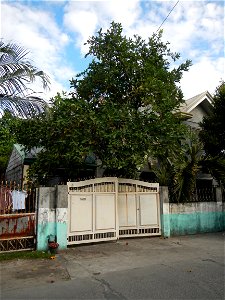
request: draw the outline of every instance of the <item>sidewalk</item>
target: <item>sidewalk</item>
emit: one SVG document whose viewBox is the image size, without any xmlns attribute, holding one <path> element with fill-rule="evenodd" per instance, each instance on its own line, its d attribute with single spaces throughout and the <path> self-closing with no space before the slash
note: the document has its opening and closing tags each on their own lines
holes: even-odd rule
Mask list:
<svg viewBox="0 0 225 300">
<path fill-rule="evenodd" d="M 142 238 L 123 239 L 116 242 L 111 242 L 81 245 L 72 247 L 57 254 L 55 259 L 16 260 L 0 262 L 1 287 L 3 292 L 15 289 L 37 286 L 44 284 L 49 284 L 76 279 L 91 277 L 96 277 L 108 273 L 118 271 L 123 271 L 151 266 L 163 265 L 164 266 L 180 265 L 185 261 L 186 263 L 184 272 L 195 273 L 200 262 L 202 267 L 208 267 L 219 266 L 220 270 L 224 269 L 224 241 L 225 233 L 215 233 L 177 237 L 166 239 L 160 237 Z M 224 273 L 221 273 L 221 282 L 224 281 Z"/>
</svg>

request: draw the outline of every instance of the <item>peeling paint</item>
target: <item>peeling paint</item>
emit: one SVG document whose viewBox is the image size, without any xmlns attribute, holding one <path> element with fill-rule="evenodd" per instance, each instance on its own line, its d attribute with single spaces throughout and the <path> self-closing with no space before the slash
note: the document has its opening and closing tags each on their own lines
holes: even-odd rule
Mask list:
<svg viewBox="0 0 225 300">
<path fill-rule="evenodd" d="M 15 238 L 23 236 L 34 236 L 35 234 L 35 214 L 33 213 L 34 214 L 8 215 L 0 218 L 0 229 L 1 227 L 0 234 L 0 239 L 11 238 Z"/>
<path fill-rule="evenodd" d="M 38 212 L 38 216 L 37 239 L 37 249 L 40 250 L 47 250 L 48 246 L 47 241 L 47 237 L 51 234 L 57 237 L 57 241 L 59 244 L 59 248 L 64 250 L 67 246 L 67 218 L 68 214 L 67 212 L 67 208 L 59 208 L 55 209 L 47 208 L 39 208 Z"/>
<path fill-rule="evenodd" d="M 66 224 L 67 222 L 67 209 L 65 208 L 57 208 L 56 211 L 56 221 L 60 223 Z"/>
</svg>

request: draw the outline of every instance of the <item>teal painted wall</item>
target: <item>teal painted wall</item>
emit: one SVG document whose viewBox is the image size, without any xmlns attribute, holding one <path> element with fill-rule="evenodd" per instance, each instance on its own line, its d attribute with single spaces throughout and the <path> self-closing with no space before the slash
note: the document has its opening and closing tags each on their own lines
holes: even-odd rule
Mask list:
<svg viewBox="0 0 225 300">
<path fill-rule="evenodd" d="M 48 249 L 48 237 L 50 234 L 55 235 L 56 235 L 56 223 L 54 222 L 47 222 L 43 224 L 39 223 L 37 229 L 37 250 L 43 251 L 47 251 Z"/>
<path fill-rule="evenodd" d="M 38 200 L 37 223 L 37 250 L 48 251 L 48 240 L 50 235 L 52 235 L 59 245 L 59 250 L 67 248 L 67 226 L 68 218 L 67 213 L 68 199 L 67 186 L 58 186 L 57 189 L 54 187 L 41 187 L 38 192 Z"/>
<path fill-rule="evenodd" d="M 162 227 L 165 232 L 165 236 L 169 236 L 169 234 L 173 236 L 180 235 L 184 235 L 200 233 L 213 232 L 217 232 L 225 230 L 225 212 L 218 211 L 220 212 L 202 212 L 188 213 L 172 214 L 162 215 Z"/>
<path fill-rule="evenodd" d="M 44 251 L 48 250 L 48 236 L 51 235 L 55 236 L 57 237 L 57 241 L 59 244 L 59 250 L 62 249 L 66 249 L 67 247 L 67 223 L 63 223 L 50 222 L 43 224 L 38 224 L 37 241 L 37 250 L 41 250 Z"/>
<path fill-rule="evenodd" d="M 56 223 L 56 232 L 57 240 L 59 244 L 59 250 L 66 249 L 67 247 L 67 223 L 65 222 L 61 223 L 63 222 L 60 222 Z"/>
<path fill-rule="evenodd" d="M 162 235 L 165 237 L 170 237 L 170 215 L 168 214 L 161 214 L 161 225 Z"/>
</svg>

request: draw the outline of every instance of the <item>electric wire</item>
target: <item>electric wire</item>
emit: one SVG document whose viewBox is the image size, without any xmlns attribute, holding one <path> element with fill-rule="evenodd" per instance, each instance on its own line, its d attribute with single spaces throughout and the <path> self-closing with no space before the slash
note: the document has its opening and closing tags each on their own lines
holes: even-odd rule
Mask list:
<svg viewBox="0 0 225 300">
<path fill-rule="evenodd" d="M 166 17 L 158 28 L 156 32 L 157 33 L 168 18 L 179 2 L 181 0 L 178 0 L 172 8 Z"/>
</svg>

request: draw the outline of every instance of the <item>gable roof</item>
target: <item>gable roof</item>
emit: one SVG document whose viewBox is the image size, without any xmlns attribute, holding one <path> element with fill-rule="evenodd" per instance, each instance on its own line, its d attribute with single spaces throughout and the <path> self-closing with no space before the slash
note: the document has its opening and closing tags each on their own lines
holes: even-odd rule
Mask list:
<svg viewBox="0 0 225 300">
<path fill-rule="evenodd" d="M 194 108 L 195 108 L 199 105 L 203 106 L 204 109 L 209 113 L 211 109 L 212 105 L 213 98 L 211 94 L 207 91 L 204 92 L 186 100 L 180 107 L 180 111 L 184 113 L 190 114 Z"/>
<path fill-rule="evenodd" d="M 36 147 L 32 148 L 29 152 L 25 152 L 24 148 L 25 147 L 19 144 L 14 144 L 14 147 L 17 151 L 23 162 L 25 162 L 33 159 L 37 157 L 35 156 L 43 149 L 39 147 L 38 148 Z"/>
</svg>

